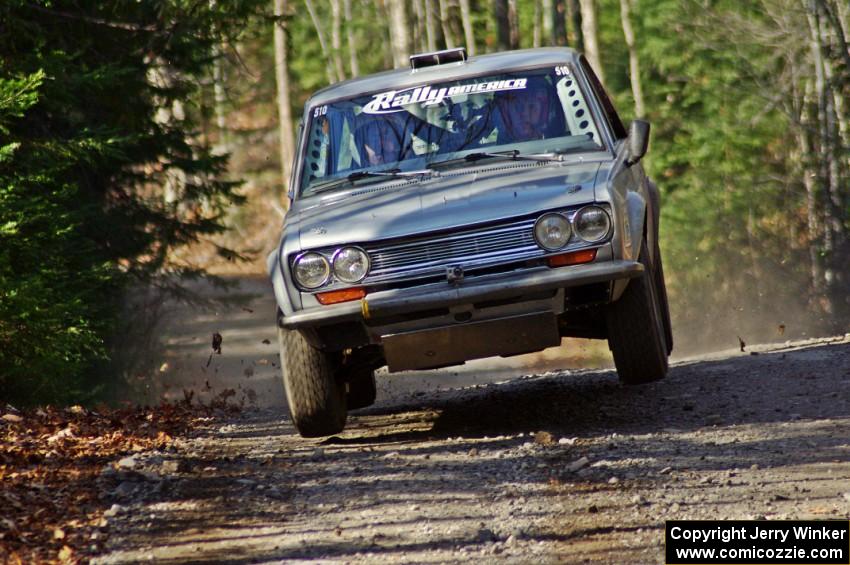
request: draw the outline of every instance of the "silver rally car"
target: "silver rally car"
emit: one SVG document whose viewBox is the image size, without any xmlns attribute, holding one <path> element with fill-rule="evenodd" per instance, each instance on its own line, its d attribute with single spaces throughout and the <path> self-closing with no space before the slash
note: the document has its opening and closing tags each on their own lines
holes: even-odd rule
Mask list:
<svg viewBox="0 0 850 565">
<path fill-rule="evenodd" d="M 318 92 L 306 102 L 290 189 L 291 204 L 278 248 L 267 258 L 277 303 L 282 372 L 291 418 L 302 437 L 318 437 L 340 432 L 348 410 L 370 406 L 375 399 L 374 371 L 385 364 L 390 372 L 457 365 L 474 358 L 518 355 L 557 346 L 565 336 L 607 339 L 623 384 L 641 384 L 665 377 L 672 338 L 658 238 L 659 195 L 640 164 L 648 146 L 649 123 L 635 120 L 627 131 L 585 58 L 571 49 L 548 47 L 467 58 L 463 49 L 411 56 L 411 67 L 341 82 Z"/>
</svg>

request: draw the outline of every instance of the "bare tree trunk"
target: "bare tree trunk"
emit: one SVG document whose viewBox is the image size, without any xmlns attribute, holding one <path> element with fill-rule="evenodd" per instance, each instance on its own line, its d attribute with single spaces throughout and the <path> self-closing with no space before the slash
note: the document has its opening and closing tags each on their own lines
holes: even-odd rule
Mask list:
<svg viewBox="0 0 850 565">
<path fill-rule="evenodd" d="M 382 45 L 392 45 L 392 34 L 389 15 L 384 0 L 373 0 L 366 4 L 374 8 L 374 18 L 369 18 L 374 24 L 373 30 L 376 37 L 379 33 L 384 36 L 382 39 Z M 394 56 L 391 49 L 384 48 L 380 50 L 382 56 L 384 68 L 389 68 L 394 66 Z"/>
<path fill-rule="evenodd" d="M 332 54 L 336 75 L 340 81 L 345 79 L 345 74 L 342 56 L 342 40 L 341 36 L 342 18 L 342 9 L 340 4 L 340 0 L 330 0 L 332 15 L 331 45 L 332 49 Z"/>
<path fill-rule="evenodd" d="M 644 102 L 640 79 L 640 74 L 639 59 L 635 43 L 635 36 L 631 21 L 630 7 L 631 0 L 620 0 L 622 26 L 626 43 L 628 48 L 630 68 L 630 79 L 631 87 L 635 103 L 635 113 L 637 118 L 643 118 L 645 114 Z"/>
<path fill-rule="evenodd" d="M 413 42 L 420 53 L 428 51 L 427 42 L 425 4 L 424 0 L 413 0 L 413 5 L 415 24 L 413 27 L 415 34 Z"/>
<path fill-rule="evenodd" d="M 216 121 L 216 126 L 218 130 L 220 139 L 219 144 L 226 147 L 227 128 L 225 112 L 224 108 L 226 100 L 225 87 L 224 88 L 225 78 L 224 69 L 221 57 L 221 48 L 217 45 L 213 47 L 213 56 L 215 59 L 213 63 L 213 78 L 214 110 Z"/>
<path fill-rule="evenodd" d="M 290 181 L 291 165 L 294 155 L 293 126 L 290 101 L 287 50 L 287 35 L 285 22 L 282 18 L 286 14 L 287 0 L 274 0 L 274 14 L 276 18 L 274 29 L 275 67 L 275 73 L 277 88 L 277 101 L 279 120 L 280 156 L 282 181 L 281 185 L 284 193 L 288 192 L 288 185 Z"/>
<path fill-rule="evenodd" d="M 837 17 L 843 32 L 845 39 L 850 43 L 850 6 L 848 3 L 838 1 L 836 7 Z"/>
<path fill-rule="evenodd" d="M 355 77 L 359 75 L 359 64 L 357 52 L 357 45 L 353 27 L 353 22 L 351 6 L 351 0 L 344 0 L 344 14 L 346 25 L 346 32 L 349 55 L 350 71 L 352 77 Z"/>
<path fill-rule="evenodd" d="M 439 0 L 440 16 L 442 30 L 447 49 L 456 48 L 459 44 L 459 27 L 453 17 L 452 12 L 452 6 L 449 0 Z"/>
<path fill-rule="evenodd" d="M 218 131 L 218 140 L 214 149 L 218 153 L 227 153 L 228 136 L 225 112 L 226 95 L 225 90 L 225 76 L 222 58 L 222 49 L 220 43 L 215 43 L 212 48 L 213 66 L 212 64 L 213 78 L 214 112 L 216 123 L 216 127 Z M 214 8 L 217 0 L 210 0 L 210 7 Z"/>
<path fill-rule="evenodd" d="M 390 21 L 389 20 L 392 46 L 394 66 L 400 68 L 408 66 L 411 49 L 410 37 L 408 29 L 408 18 L 406 2 L 402 0 L 389 0 L 388 5 Z"/>
<path fill-rule="evenodd" d="M 834 313 L 833 291 L 836 274 L 833 268 L 832 261 L 836 252 L 835 227 L 837 220 L 834 213 L 831 196 L 832 172 L 834 156 L 832 152 L 828 120 L 828 97 L 823 59 L 823 47 L 821 41 L 819 18 L 813 3 L 808 8 L 806 12 L 810 33 L 810 47 L 815 68 L 815 93 L 818 111 L 817 118 L 820 161 L 818 177 L 825 186 L 827 196 L 824 216 L 823 251 L 827 258 L 825 262 L 823 271 L 824 287 L 824 309 L 827 314 Z"/>
<path fill-rule="evenodd" d="M 839 1 L 835 7 L 825 0 L 817 0 L 817 5 L 826 17 L 834 31 L 838 44 L 838 52 L 842 57 L 847 68 L 850 72 L 850 46 L 848 46 L 847 30 L 843 21 L 839 6 L 843 4 Z M 846 9 L 846 0 L 845 1 L 845 11 Z"/>
<path fill-rule="evenodd" d="M 844 146 L 844 148 L 850 150 L 850 123 L 848 123 L 848 118 L 845 98 L 842 94 L 841 87 L 832 62 L 827 60 L 824 65 L 827 82 L 832 85 L 830 91 L 841 142 Z M 850 160 L 848 160 L 848 165 L 850 165 Z"/>
<path fill-rule="evenodd" d="M 842 186 L 841 164 L 840 157 L 845 149 L 842 144 L 841 125 L 841 110 L 843 110 L 843 95 L 840 84 L 836 83 L 829 57 L 823 57 L 822 62 L 826 88 L 825 99 L 825 148 L 827 180 L 827 188 L 829 217 L 828 218 L 833 236 L 833 252 L 827 257 L 831 272 L 831 290 L 834 298 L 833 305 L 842 309 L 835 312 L 840 315 L 847 306 L 844 289 L 847 257 L 847 236 L 845 225 L 847 215 Z M 818 34 L 821 45 L 827 44 L 827 53 L 830 53 L 831 35 L 827 16 L 818 18 Z"/>
<path fill-rule="evenodd" d="M 542 39 L 541 43 L 544 45 L 557 45 L 554 34 L 554 11 L 553 0 L 542 0 L 541 10 L 542 28 Z"/>
<path fill-rule="evenodd" d="M 180 207 L 180 199 L 186 185 L 187 173 L 182 168 L 165 166 L 165 181 L 163 185 L 163 202 L 168 208 L 175 209 Z M 178 79 L 178 74 L 173 67 L 169 66 L 168 62 L 157 57 L 157 65 L 150 67 L 147 73 L 147 82 L 161 89 L 174 87 Z M 164 100 L 160 100 L 153 120 L 159 124 L 172 124 L 182 122 L 186 119 L 184 103 L 181 99 L 174 99 L 170 104 Z"/>
<path fill-rule="evenodd" d="M 219 135 L 219 141 L 217 145 L 225 152 L 228 141 L 226 118 L 224 109 L 226 98 L 224 87 L 225 75 L 220 53 L 220 48 L 216 47 L 213 54 L 215 58 L 213 65 L 214 110 L 216 119 L 216 124 Z"/>
<path fill-rule="evenodd" d="M 436 21 L 434 15 L 434 2 L 437 0 L 425 0 L 425 14 L 426 30 L 427 48 L 429 52 L 437 51 L 437 40 Z"/>
<path fill-rule="evenodd" d="M 317 16 L 311 0 L 305 0 L 305 4 L 317 34 L 317 35 L 323 55 L 326 60 L 326 72 L 329 83 L 337 82 L 337 78 L 334 69 L 323 31 L 321 25 Z"/>
<path fill-rule="evenodd" d="M 569 44 L 566 19 L 568 10 L 566 0 L 554 0 L 552 7 L 552 17 L 553 21 L 552 36 L 552 44 L 558 46 L 565 46 Z"/>
<path fill-rule="evenodd" d="M 584 51 L 584 40 L 582 32 L 582 22 L 581 9 L 579 4 L 579 0 L 567 0 L 567 15 L 570 22 L 570 28 L 567 34 L 567 43 L 579 51 Z"/>
<path fill-rule="evenodd" d="M 812 146 L 809 140 L 809 133 L 812 129 L 810 107 L 814 86 L 811 80 L 806 80 L 805 91 L 800 104 L 800 122 L 797 128 L 797 135 L 800 157 L 800 169 L 806 194 L 808 249 L 810 265 L 811 289 L 815 298 L 823 294 L 823 276 L 821 271 L 819 247 L 820 237 L 818 221 L 817 185 L 817 171 L 811 168 Z"/>
<path fill-rule="evenodd" d="M 508 0 L 508 18 L 510 29 L 510 35 L 509 37 L 511 49 L 518 49 L 520 45 L 519 26 L 519 20 L 517 8 L 517 0 Z"/>
<path fill-rule="evenodd" d="M 600 55 L 598 40 L 598 29 L 596 15 L 596 5 L 595 0 L 580 0 L 581 19 L 582 21 L 581 26 L 585 53 L 591 66 L 594 70 L 603 86 L 605 84 L 604 75 Z"/>
<path fill-rule="evenodd" d="M 509 49 L 510 35 L 510 30 L 509 13 L 508 0 L 493 0 L 494 17 L 496 25 L 497 35 L 497 45 L 499 50 L 502 51 Z"/>
<path fill-rule="evenodd" d="M 469 56 L 476 56 L 476 47 L 471 17 L 470 0 L 460 0 L 460 10 L 466 45 L 466 49 Z"/>
<path fill-rule="evenodd" d="M 532 45 L 535 49 L 541 46 L 541 35 L 542 29 L 540 0 L 534 0 L 533 26 L 532 41 Z"/>
</svg>

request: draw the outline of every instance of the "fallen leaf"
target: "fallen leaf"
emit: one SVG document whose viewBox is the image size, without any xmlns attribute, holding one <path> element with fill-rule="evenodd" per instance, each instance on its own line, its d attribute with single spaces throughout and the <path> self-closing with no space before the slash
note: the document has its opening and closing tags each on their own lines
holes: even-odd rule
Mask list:
<svg viewBox="0 0 850 565">
<path fill-rule="evenodd" d="M 60 528 L 58 528 L 53 531 L 53 535 L 54 539 L 64 539 L 66 536 L 65 531 Z"/>
<path fill-rule="evenodd" d="M 60 561 L 64 563 L 69 563 L 73 561 L 74 557 L 74 552 L 72 548 L 66 545 L 60 551 L 58 556 Z"/>
<path fill-rule="evenodd" d="M 74 436 L 73 431 L 70 426 L 69 426 L 52 435 L 47 438 L 47 442 L 50 444 L 54 443 L 59 440 L 65 438 L 72 437 Z"/>
<path fill-rule="evenodd" d="M 541 431 L 534 434 L 534 443 L 541 445 L 551 445 L 555 442 L 554 438 L 550 432 L 545 431 Z"/>
<path fill-rule="evenodd" d="M 22 417 L 14 414 L 4 414 L 2 417 L 3 420 L 9 422 L 20 422 L 24 419 Z"/>
</svg>

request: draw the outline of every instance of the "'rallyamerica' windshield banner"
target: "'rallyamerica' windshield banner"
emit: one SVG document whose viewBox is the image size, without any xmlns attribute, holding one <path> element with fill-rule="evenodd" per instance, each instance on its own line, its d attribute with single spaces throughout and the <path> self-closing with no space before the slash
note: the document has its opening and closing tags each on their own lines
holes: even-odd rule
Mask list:
<svg viewBox="0 0 850 565">
<path fill-rule="evenodd" d="M 370 114 L 380 114 L 397 112 L 403 110 L 403 106 L 414 104 L 419 104 L 424 107 L 440 104 L 445 98 L 463 94 L 473 94 L 525 89 L 527 82 L 526 78 L 513 79 L 454 86 L 446 88 L 433 89 L 429 86 L 410 88 L 402 90 L 394 90 L 375 95 L 372 100 L 363 107 L 364 112 Z"/>
</svg>

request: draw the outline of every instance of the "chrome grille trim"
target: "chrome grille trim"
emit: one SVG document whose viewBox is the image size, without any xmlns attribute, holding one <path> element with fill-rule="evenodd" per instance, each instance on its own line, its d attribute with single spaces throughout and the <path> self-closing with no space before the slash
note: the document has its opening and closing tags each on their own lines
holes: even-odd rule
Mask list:
<svg viewBox="0 0 850 565">
<path fill-rule="evenodd" d="M 371 269 L 363 280 L 355 285 L 346 284 L 332 278 L 331 282 L 325 286 L 314 290 L 301 290 L 310 294 L 354 286 L 364 286 L 413 281 L 426 278 L 445 277 L 447 267 L 459 265 L 467 272 L 536 259 L 586 248 L 597 248 L 607 243 L 608 239 L 593 244 L 585 242 L 573 234 L 567 246 L 554 252 L 549 252 L 536 245 L 533 234 L 533 227 L 539 215 L 480 227 L 463 228 L 450 232 L 414 236 L 387 241 L 357 244 L 370 255 Z M 571 221 L 578 208 L 562 211 Z M 317 250 L 329 257 L 334 249 Z"/>
<path fill-rule="evenodd" d="M 466 230 L 460 233 L 423 237 L 399 243 L 369 245 L 365 247 L 372 260 L 372 268 L 365 282 L 376 283 L 391 280 L 429 276 L 443 276 L 446 266 L 461 265 L 466 269 L 478 268 L 542 255 L 543 251 L 535 243 L 532 233 L 534 218 L 502 225 Z"/>
</svg>

